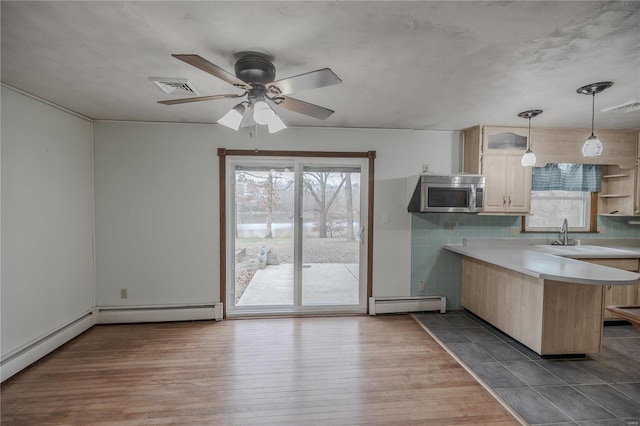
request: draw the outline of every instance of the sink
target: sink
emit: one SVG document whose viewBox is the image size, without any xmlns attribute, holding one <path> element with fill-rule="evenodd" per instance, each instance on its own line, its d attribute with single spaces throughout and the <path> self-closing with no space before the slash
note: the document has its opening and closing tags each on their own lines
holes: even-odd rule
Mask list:
<svg viewBox="0 0 640 426">
<path fill-rule="evenodd" d="M 600 246 L 593 246 L 588 245 L 584 246 L 573 246 L 569 249 L 579 252 L 601 253 L 604 254 L 627 254 L 631 252 L 625 250 L 608 247 Z"/>
<path fill-rule="evenodd" d="M 558 245 L 535 245 L 535 247 L 542 248 L 546 249 L 552 252 L 570 253 L 577 254 L 601 254 L 605 255 L 626 254 L 630 254 L 630 251 L 608 247 L 593 245 L 568 246 Z"/>
<path fill-rule="evenodd" d="M 541 248 L 551 252 L 562 252 L 566 253 L 571 252 L 571 246 L 554 245 L 550 245 L 548 244 L 546 245 L 534 245 L 534 247 Z"/>
</svg>

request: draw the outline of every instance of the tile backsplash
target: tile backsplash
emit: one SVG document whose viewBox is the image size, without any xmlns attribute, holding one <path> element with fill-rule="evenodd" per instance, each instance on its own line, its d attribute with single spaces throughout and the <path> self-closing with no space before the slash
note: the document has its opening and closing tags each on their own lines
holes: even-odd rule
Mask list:
<svg viewBox="0 0 640 426">
<path fill-rule="evenodd" d="M 447 297 L 447 309 L 460 309 L 461 267 L 460 256 L 443 249 L 443 244 L 461 244 L 464 237 L 529 238 L 558 238 L 558 233 L 549 233 L 521 234 L 521 216 L 493 216 L 445 213 L 427 213 L 425 214 L 412 214 L 411 249 L 411 296 L 430 295 L 441 295 Z M 640 238 L 640 225 L 631 225 L 626 223 L 633 218 L 603 216 L 598 218 L 598 228 L 604 233 L 596 234 L 580 233 L 571 235 L 580 239 L 595 238 L 614 238 L 631 237 Z M 419 292 L 419 281 L 425 282 L 425 292 Z"/>
</svg>

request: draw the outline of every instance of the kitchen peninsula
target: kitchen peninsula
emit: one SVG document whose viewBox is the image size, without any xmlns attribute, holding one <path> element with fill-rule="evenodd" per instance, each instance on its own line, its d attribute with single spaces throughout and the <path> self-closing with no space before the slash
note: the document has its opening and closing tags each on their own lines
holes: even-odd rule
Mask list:
<svg viewBox="0 0 640 426">
<path fill-rule="evenodd" d="M 626 269 L 638 270 L 638 260 L 640 256 L 640 244 L 637 240 L 618 242 L 619 246 L 594 240 L 591 245 L 565 246 L 551 246 L 548 241 L 521 239 L 467 238 L 462 244 L 448 244 L 443 248 L 462 255 L 462 306 L 482 318 L 542 356 L 549 355 L 570 355 L 600 352 L 604 314 L 604 290 L 606 286 L 635 286 L 640 280 L 638 273 L 603 265 L 616 261 L 623 262 Z"/>
</svg>

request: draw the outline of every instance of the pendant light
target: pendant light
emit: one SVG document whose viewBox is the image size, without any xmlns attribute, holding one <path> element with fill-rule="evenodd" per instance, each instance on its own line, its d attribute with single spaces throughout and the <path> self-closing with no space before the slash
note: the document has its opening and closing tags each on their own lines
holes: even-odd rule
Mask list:
<svg viewBox="0 0 640 426">
<path fill-rule="evenodd" d="M 536 163 L 536 157 L 534 153 L 531 148 L 532 147 L 531 128 L 531 119 L 539 115 L 544 111 L 541 110 L 530 110 L 519 113 L 518 116 L 522 118 L 527 118 L 529 121 L 528 129 L 527 150 L 523 155 L 521 161 L 522 166 L 529 167 L 533 167 Z"/>
<path fill-rule="evenodd" d="M 217 122 L 222 125 L 237 131 L 239 128 L 243 118 L 244 113 L 246 108 L 243 103 L 237 105 L 221 118 Z"/>
<path fill-rule="evenodd" d="M 598 156 L 602 154 L 603 148 L 602 142 L 595 136 L 594 131 L 595 98 L 596 94 L 612 86 L 614 82 L 597 82 L 599 83 L 594 83 L 583 86 L 577 89 L 577 94 L 592 95 L 592 113 L 591 134 L 582 146 L 582 156 L 587 157 Z"/>
<path fill-rule="evenodd" d="M 269 123 L 275 117 L 275 113 L 264 100 L 260 100 L 254 103 L 253 110 L 253 117 L 256 123 L 261 125 L 265 125 Z"/>
<path fill-rule="evenodd" d="M 269 133 L 275 133 L 286 128 L 288 128 L 287 127 L 277 114 L 277 113 L 274 112 L 274 116 L 272 118 L 267 124 Z"/>
</svg>

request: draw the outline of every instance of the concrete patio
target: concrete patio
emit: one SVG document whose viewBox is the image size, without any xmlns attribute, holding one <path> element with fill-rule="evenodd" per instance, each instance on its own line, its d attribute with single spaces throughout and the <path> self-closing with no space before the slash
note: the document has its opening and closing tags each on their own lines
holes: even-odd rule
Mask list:
<svg viewBox="0 0 640 426">
<path fill-rule="evenodd" d="M 302 305 L 353 305 L 358 304 L 358 264 L 332 264 L 304 264 L 303 268 Z M 272 305 L 293 305 L 293 264 L 289 264 L 269 265 L 264 269 L 258 270 L 240 299 L 236 305 L 241 306 Z"/>
</svg>

